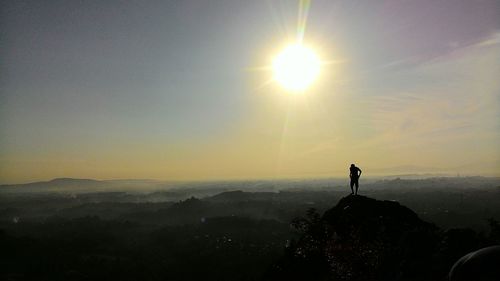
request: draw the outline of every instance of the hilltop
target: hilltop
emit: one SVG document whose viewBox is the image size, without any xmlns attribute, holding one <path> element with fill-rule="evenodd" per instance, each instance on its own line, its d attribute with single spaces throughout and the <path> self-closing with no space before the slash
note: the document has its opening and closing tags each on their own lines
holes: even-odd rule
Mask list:
<svg viewBox="0 0 500 281">
<path fill-rule="evenodd" d="M 290 243 L 280 261 L 273 265 L 266 276 L 267 280 L 429 280 L 443 279 L 455 261 L 471 249 L 476 249 L 483 242 L 467 230 L 451 230 L 443 233 L 438 227 L 419 218 L 415 212 L 397 202 L 378 200 L 363 196 L 348 196 L 341 199 L 337 204 L 320 215 L 313 209 L 309 210 L 306 217 L 295 219 L 292 224 L 303 235 Z"/>
</svg>

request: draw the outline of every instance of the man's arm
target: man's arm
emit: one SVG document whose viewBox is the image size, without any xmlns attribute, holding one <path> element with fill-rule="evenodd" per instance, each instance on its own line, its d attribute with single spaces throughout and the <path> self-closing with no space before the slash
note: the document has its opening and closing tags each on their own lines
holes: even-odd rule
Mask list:
<svg viewBox="0 0 500 281">
<path fill-rule="evenodd" d="M 362 172 L 362 170 L 358 168 L 359 172 L 359 178 L 361 176 Z"/>
</svg>

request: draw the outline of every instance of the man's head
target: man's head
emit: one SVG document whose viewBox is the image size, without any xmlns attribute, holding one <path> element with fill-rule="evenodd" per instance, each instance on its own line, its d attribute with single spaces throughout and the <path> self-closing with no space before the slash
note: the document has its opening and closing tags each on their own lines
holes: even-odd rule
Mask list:
<svg viewBox="0 0 500 281">
<path fill-rule="evenodd" d="M 350 168 L 351 166 L 351 168 L 355 167 L 355 164 L 351 164 Z"/>
</svg>

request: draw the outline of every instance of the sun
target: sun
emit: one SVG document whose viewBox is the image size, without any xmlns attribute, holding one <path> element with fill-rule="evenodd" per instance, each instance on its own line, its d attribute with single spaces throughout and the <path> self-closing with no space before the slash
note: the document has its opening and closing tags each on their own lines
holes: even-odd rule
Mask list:
<svg viewBox="0 0 500 281">
<path fill-rule="evenodd" d="M 292 92 L 301 92 L 308 88 L 318 77 L 320 72 L 320 60 L 313 50 L 301 44 L 294 44 L 288 46 L 283 50 L 273 59 L 272 66 L 274 78 L 278 83 L 286 89 Z"/>
</svg>

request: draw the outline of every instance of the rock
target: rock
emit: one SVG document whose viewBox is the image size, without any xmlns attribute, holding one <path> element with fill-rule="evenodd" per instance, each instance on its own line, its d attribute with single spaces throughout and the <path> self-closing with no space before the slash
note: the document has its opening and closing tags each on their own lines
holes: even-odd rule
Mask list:
<svg viewBox="0 0 500 281">
<path fill-rule="evenodd" d="M 500 246 L 490 246 L 467 254 L 458 260 L 453 266 L 449 274 L 449 280 L 452 281 L 473 280 L 480 281 L 489 281 L 500 280 Z"/>
<path fill-rule="evenodd" d="M 432 261 L 431 257 L 439 243 L 439 229 L 432 224 L 422 221 L 412 210 L 393 201 L 381 201 L 362 196 L 348 196 L 340 200 L 336 206 L 326 211 L 321 218 L 314 219 L 315 215 L 309 215 L 309 220 L 301 222 L 304 232 L 297 242 L 292 244 L 287 250 L 285 256 L 270 272 L 269 279 L 280 280 L 418 280 L 431 279 Z"/>
</svg>

